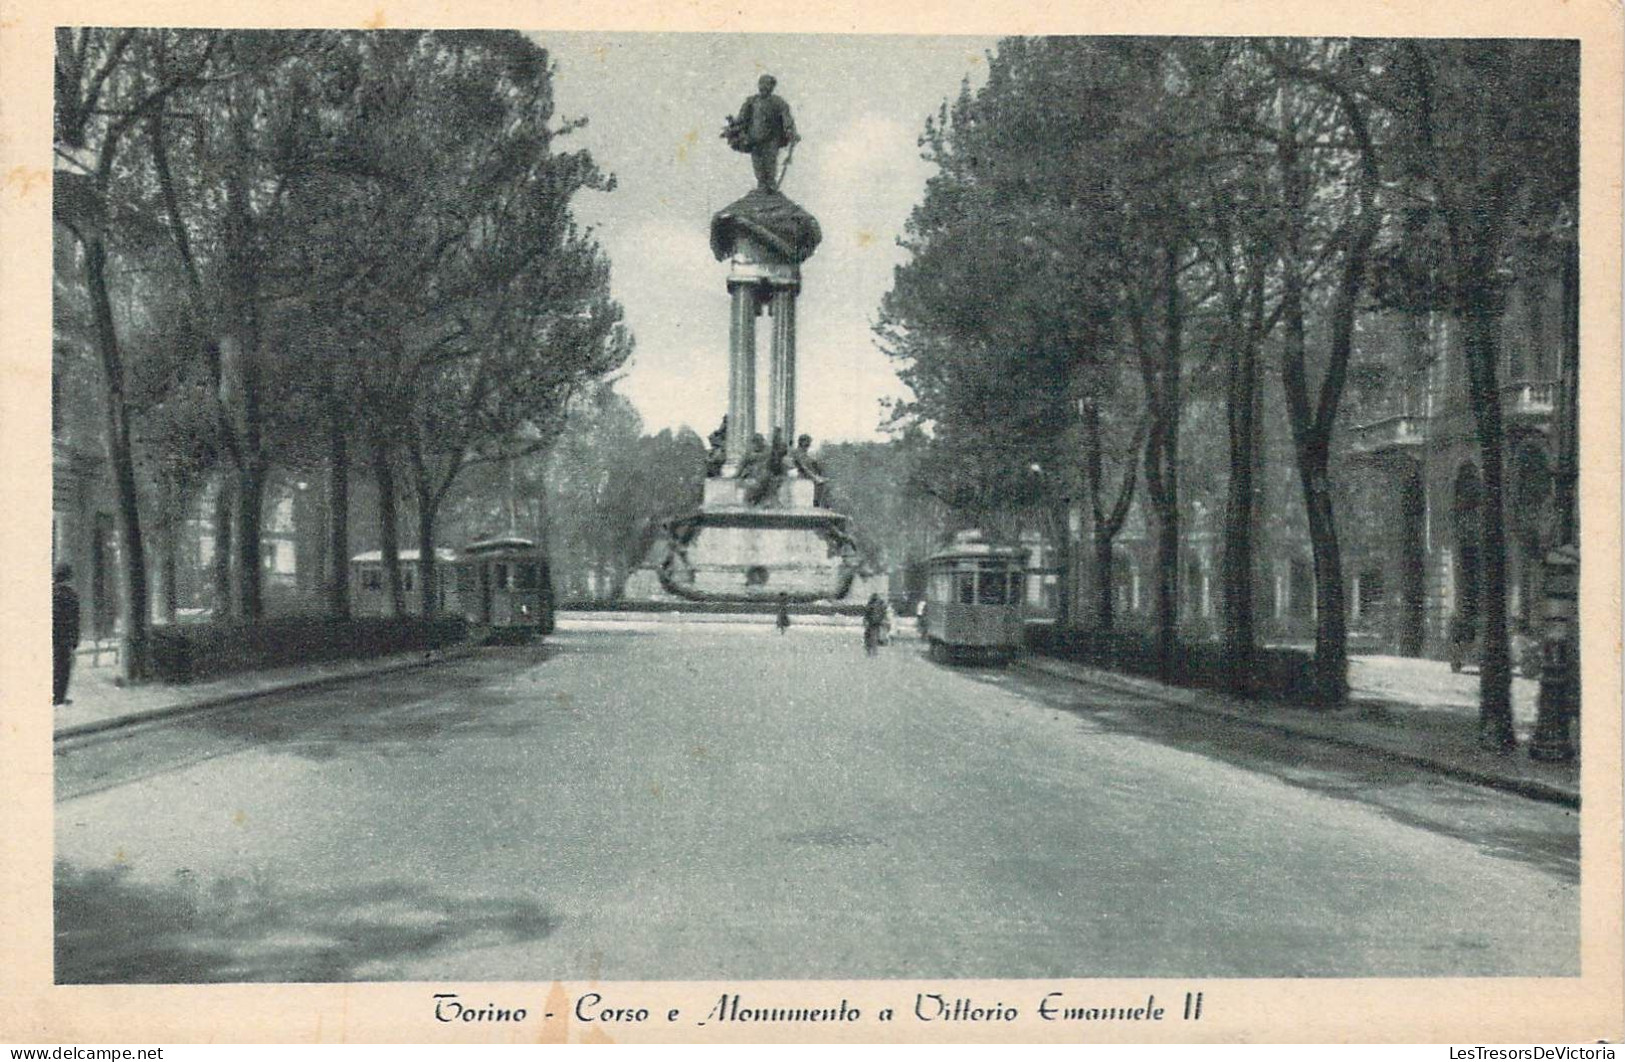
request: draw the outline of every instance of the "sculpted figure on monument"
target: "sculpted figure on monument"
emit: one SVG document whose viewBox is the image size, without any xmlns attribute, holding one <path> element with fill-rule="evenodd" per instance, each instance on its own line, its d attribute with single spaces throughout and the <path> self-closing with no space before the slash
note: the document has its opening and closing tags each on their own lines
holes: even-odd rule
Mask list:
<svg viewBox="0 0 1625 1062">
<path fill-rule="evenodd" d="M 789 458 L 792 466 L 798 475 L 811 480 L 815 485 L 814 506 L 825 507 L 828 480 L 824 473 L 820 463 L 810 455 L 812 440 L 809 434 L 803 434 L 799 436 L 796 449 L 790 453 Z"/>
<path fill-rule="evenodd" d="M 775 474 L 773 468 L 776 459 L 782 468 L 783 455 L 776 456 L 768 447 L 765 437 L 758 433 L 753 438 L 751 446 L 742 460 L 736 476 L 744 488 L 744 498 L 748 505 L 758 506 L 775 497 L 782 479 L 782 472 Z"/>
<path fill-rule="evenodd" d="M 708 438 L 709 449 L 706 460 L 706 473 L 708 477 L 715 477 L 719 475 L 725 462 L 726 456 L 726 443 L 728 427 L 728 417 L 725 413 L 719 426 Z"/>
<path fill-rule="evenodd" d="M 781 479 L 785 476 L 787 469 L 787 459 L 789 455 L 789 448 L 782 434 L 782 430 L 775 428 L 773 438 L 770 449 L 768 466 L 770 474 L 776 478 Z"/>
<path fill-rule="evenodd" d="M 744 101 L 737 115 L 729 119 L 722 135 L 734 150 L 751 154 L 758 190 L 777 193 L 782 175 L 777 167 L 778 151 L 784 147 L 792 147 L 799 140 L 789 106 L 782 98 L 775 95 L 776 79 L 764 73 L 759 79 L 757 93 Z"/>
</svg>

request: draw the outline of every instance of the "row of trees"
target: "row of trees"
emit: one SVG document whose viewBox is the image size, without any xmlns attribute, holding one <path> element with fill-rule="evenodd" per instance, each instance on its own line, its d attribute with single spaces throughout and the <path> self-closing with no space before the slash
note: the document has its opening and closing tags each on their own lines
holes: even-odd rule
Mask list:
<svg viewBox="0 0 1625 1062">
<path fill-rule="evenodd" d="M 629 575 L 651 550 L 665 520 L 693 511 L 701 501 L 707 444 L 688 427 L 648 434 L 632 403 L 607 382 L 581 389 L 566 408 L 567 427 L 551 448 L 506 463 L 478 468 L 466 477 L 458 498 L 448 505 L 443 523 L 468 541 L 504 526 L 547 544 L 555 590 L 563 601 L 618 600 Z"/>
<path fill-rule="evenodd" d="M 406 608 L 398 562 L 399 499 L 410 499 L 422 563 L 423 612 L 432 613 L 437 516 L 467 469 L 543 450 L 558 436 L 571 394 L 625 362 L 632 344 L 608 291 L 608 264 L 593 235 L 575 224 L 570 205 L 577 192 L 614 188 L 587 152 L 562 149 L 579 122 L 556 118 L 547 52 L 516 33 L 59 29 L 56 42 L 56 217 L 73 250 L 57 254 L 57 343 L 95 351 L 105 398 L 107 445 L 118 508 L 129 669 L 141 672 L 149 613 L 147 531 L 171 536 L 210 480 L 219 483 L 215 516 L 217 607 L 250 622 L 262 614 L 260 539 L 266 480 L 273 467 L 325 472 L 329 495 L 327 604 L 335 615 L 347 612 L 348 496 L 352 468 L 362 464 L 378 482 L 379 535 L 393 608 Z"/>
<path fill-rule="evenodd" d="M 1500 319 L 1509 286 L 1575 240 L 1578 49 L 1570 42 L 1504 41 L 1049 38 L 1002 41 L 979 92 L 966 88 L 927 125 L 921 144 L 936 169 L 903 241 L 912 254 L 883 303 L 878 332 L 914 396 L 895 410 L 898 425 L 930 425 L 934 442 L 921 474 L 938 496 L 967 511 L 1028 510 L 1061 532 L 1068 498 L 1080 499 L 1093 546 L 1096 627 L 1112 626 L 1111 551 L 1141 485 L 1158 555 L 1154 592 L 1158 657 L 1170 668 L 1176 649 L 1182 478 L 1190 474 L 1180 427 L 1197 399 L 1222 408 L 1227 459 L 1221 583 L 1222 628 L 1234 685 L 1245 692 L 1256 642 L 1253 595 L 1264 379 L 1278 376 L 1315 568 L 1317 695 L 1330 702 L 1346 695 L 1347 610 L 1330 464 L 1362 316 L 1375 309 L 1449 312 L 1461 322 L 1483 483 L 1483 735 L 1494 746 L 1512 742 L 1502 501 L 1504 439 L 1498 381 Z"/>
</svg>

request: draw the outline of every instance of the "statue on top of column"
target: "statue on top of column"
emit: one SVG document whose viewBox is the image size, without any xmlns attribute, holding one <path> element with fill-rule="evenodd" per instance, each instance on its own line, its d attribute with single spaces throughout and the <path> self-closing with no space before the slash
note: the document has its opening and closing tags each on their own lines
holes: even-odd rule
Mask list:
<svg viewBox="0 0 1625 1062">
<path fill-rule="evenodd" d="M 751 155 L 758 190 L 769 193 L 777 193 L 783 176 L 777 164 L 779 149 L 787 147 L 791 150 L 785 165 L 786 172 L 793 157 L 795 143 L 800 140 L 788 103 L 781 97 L 774 95 L 776 80 L 772 75 L 764 74 L 758 79 L 758 92 L 744 101 L 737 115 L 729 118 L 722 135 L 734 150 Z"/>
<path fill-rule="evenodd" d="M 780 187 L 794 157 L 794 145 L 801 140 L 787 103 L 773 92 L 777 82 L 770 74 L 759 78 L 757 93 L 745 100 L 736 116 L 729 117 L 721 135 L 733 150 L 750 154 L 757 185 L 747 194 L 714 214 L 711 226 L 711 248 L 719 261 L 732 257 L 742 241 L 749 240 L 783 261 L 796 266 L 810 258 L 822 238 L 817 219 L 783 194 Z M 778 162 L 780 150 L 789 148 L 782 170 Z"/>
</svg>

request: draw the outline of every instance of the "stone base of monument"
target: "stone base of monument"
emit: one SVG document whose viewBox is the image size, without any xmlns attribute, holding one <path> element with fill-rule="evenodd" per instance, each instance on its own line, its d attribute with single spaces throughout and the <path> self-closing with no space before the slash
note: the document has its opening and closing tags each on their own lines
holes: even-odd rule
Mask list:
<svg viewBox="0 0 1625 1062">
<path fill-rule="evenodd" d="M 874 592 L 886 593 L 886 576 L 864 572 L 849 532 L 849 517 L 813 504 L 815 484 L 805 479 L 786 479 L 775 496 L 756 506 L 745 503 L 745 485 L 737 480 L 718 477 L 706 480 L 703 505 L 697 512 L 671 522 L 644 562 L 627 580 L 623 601 L 774 602 L 784 593 L 792 603 L 862 603 Z"/>
</svg>

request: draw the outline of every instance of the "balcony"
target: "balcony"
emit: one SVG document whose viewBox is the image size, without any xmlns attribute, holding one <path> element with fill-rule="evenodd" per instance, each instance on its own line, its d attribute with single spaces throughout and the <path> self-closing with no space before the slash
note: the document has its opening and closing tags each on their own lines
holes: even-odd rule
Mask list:
<svg viewBox="0 0 1625 1062">
<path fill-rule="evenodd" d="M 1555 410 L 1558 386 L 1555 381 L 1521 381 L 1504 385 L 1501 390 L 1503 414 L 1510 419 L 1550 418 Z"/>
<path fill-rule="evenodd" d="M 1353 444 L 1354 453 L 1373 457 L 1390 454 L 1410 453 L 1420 448 L 1426 441 L 1426 417 L 1401 413 L 1355 428 Z"/>
</svg>

